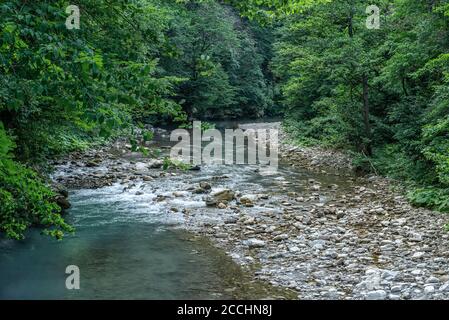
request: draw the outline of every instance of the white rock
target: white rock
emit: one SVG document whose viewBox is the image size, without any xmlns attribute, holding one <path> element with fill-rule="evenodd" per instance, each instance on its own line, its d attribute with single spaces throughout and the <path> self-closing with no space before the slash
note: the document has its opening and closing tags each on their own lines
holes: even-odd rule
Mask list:
<svg viewBox="0 0 449 320">
<path fill-rule="evenodd" d="M 280 234 L 282 235 L 278 235 L 273 238 L 273 241 L 282 241 L 288 239 L 288 235 L 284 234 Z"/>
<path fill-rule="evenodd" d="M 142 162 L 137 162 L 135 165 L 136 170 L 143 170 L 147 169 L 147 164 Z"/>
<path fill-rule="evenodd" d="M 391 288 L 391 292 L 398 293 L 396 292 L 401 292 L 402 288 L 402 286 L 398 285 L 393 286 Z"/>
<path fill-rule="evenodd" d="M 258 248 L 263 247 L 265 246 L 265 242 L 261 240 L 257 239 L 247 239 L 242 243 L 250 248 Z"/>
<path fill-rule="evenodd" d="M 449 281 L 447 282 L 445 282 L 441 287 L 440 285 L 439 291 L 442 292 L 449 292 Z"/>
<path fill-rule="evenodd" d="M 364 288 L 371 291 L 374 290 L 379 289 L 381 288 L 380 284 L 381 280 L 381 270 L 377 269 L 369 269 L 364 273 L 366 273 L 366 277 L 365 278 L 361 283 L 357 284 L 357 287 Z"/>
<path fill-rule="evenodd" d="M 441 281 L 436 277 L 432 276 L 428 278 L 426 282 L 426 283 L 433 284 L 438 283 Z"/>
<path fill-rule="evenodd" d="M 366 298 L 366 300 L 385 300 L 387 296 L 387 295 L 386 291 L 382 290 L 375 290 L 377 291 L 372 291 L 367 293 Z"/>
<path fill-rule="evenodd" d="M 296 253 L 294 252 L 299 252 L 300 250 L 300 248 L 296 246 L 290 246 L 292 247 L 288 247 L 288 250 L 291 252 Z"/>
<path fill-rule="evenodd" d="M 422 235 L 418 233 L 414 232 L 410 232 L 409 235 L 409 239 L 412 241 L 417 242 L 421 242 L 422 240 Z"/>
<path fill-rule="evenodd" d="M 417 276 L 422 274 L 422 270 L 417 269 L 412 271 L 411 272 L 412 275 Z"/>
<path fill-rule="evenodd" d="M 325 240 L 313 240 L 315 241 L 311 241 L 310 245 L 313 249 L 317 250 L 321 250 L 324 249 L 325 243 L 326 243 Z"/>
<path fill-rule="evenodd" d="M 423 252 L 415 252 L 412 257 L 414 259 L 420 259 L 426 254 Z"/>
<path fill-rule="evenodd" d="M 425 286 L 424 291 L 424 292 L 426 295 L 431 294 L 435 292 L 435 290 L 434 286 L 429 285 Z"/>
<path fill-rule="evenodd" d="M 384 279 L 390 281 L 395 280 L 396 278 L 399 274 L 399 272 L 395 271 L 388 270 L 384 270 L 382 273 L 382 279 Z"/>
</svg>

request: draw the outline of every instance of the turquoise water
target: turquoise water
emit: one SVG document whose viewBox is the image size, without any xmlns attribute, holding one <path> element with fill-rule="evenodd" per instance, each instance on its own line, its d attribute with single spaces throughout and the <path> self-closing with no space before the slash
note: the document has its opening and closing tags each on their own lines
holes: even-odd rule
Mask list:
<svg viewBox="0 0 449 320">
<path fill-rule="evenodd" d="M 71 200 L 74 206 L 67 219 L 77 227 L 77 234 L 62 241 L 52 240 L 35 230 L 29 233 L 26 241 L 16 242 L 3 239 L 0 243 L 0 299 L 200 299 L 233 298 L 227 292 L 233 291 L 232 282 L 227 286 L 225 279 L 233 263 L 204 240 L 195 237 L 183 231 L 170 228 L 170 221 L 161 221 L 165 213 L 152 212 L 142 199 L 138 202 L 124 196 L 120 197 L 118 187 L 96 190 L 83 190 L 72 193 Z M 65 287 L 66 274 L 65 270 L 68 265 L 77 265 L 80 269 L 80 290 L 69 291 Z"/>
<path fill-rule="evenodd" d="M 203 167 L 200 172 L 188 172 L 181 175 L 162 177 L 150 182 L 130 182 L 124 185 L 117 183 L 112 186 L 94 190 L 72 190 L 69 197 L 73 207 L 66 218 L 76 229 L 76 234 L 58 242 L 43 236 L 35 229 L 28 233 L 26 240 L 17 242 L 0 238 L 0 299 L 232 299 L 236 298 L 257 299 L 276 297 L 290 297 L 288 292 L 274 288 L 265 283 L 257 282 L 248 273 L 244 272 L 222 251 L 215 248 L 206 240 L 182 230 L 184 214 L 171 212 L 170 207 L 205 210 L 205 221 L 213 223 L 217 212 L 206 208 L 202 196 L 189 194 L 187 198 L 173 198 L 161 202 L 157 201 L 157 195 L 171 194 L 175 191 L 185 191 L 189 187 L 202 181 L 214 181 L 214 177 L 226 177 L 216 183 L 221 186 L 250 193 L 266 192 L 271 193 L 287 192 L 278 177 L 293 182 L 286 190 L 299 191 L 309 178 L 322 178 L 322 182 L 328 184 L 335 182 L 333 178 L 327 181 L 328 177 L 282 166 L 275 176 L 256 173 L 256 166 L 230 166 L 213 165 Z M 80 270 L 80 290 L 67 290 L 65 286 L 66 277 L 65 270 L 68 265 L 77 265 Z"/>
</svg>

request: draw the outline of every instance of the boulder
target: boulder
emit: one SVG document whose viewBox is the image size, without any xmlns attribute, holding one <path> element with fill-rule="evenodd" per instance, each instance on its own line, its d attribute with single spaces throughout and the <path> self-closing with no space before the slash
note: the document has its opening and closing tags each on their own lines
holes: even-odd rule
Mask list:
<svg viewBox="0 0 449 320">
<path fill-rule="evenodd" d="M 211 185 L 207 182 L 203 181 L 202 183 L 201 181 L 199 185 L 201 189 L 206 190 L 211 190 Z"/>
<path fill-rule="evenodd" d="M 228 189 L 219 189 L 221 190 L 217 190 L 211 193 L 211 197 L 217 202 L 227 201 L 231 201 L 235 198 L 235 194 L 232 190 Z"/>
<path fill-rule="evenodd" d="M 61 207 L 62 210 L 66 210 L 71 208 L 71 204 L 70 203 L 67 199 L 67 198 L 61 195 L 57 196 L 56 196 L 54 200 L 57 205 Z"/>
<path fill-rule="evenodd" d="M 242 196 L 239 200 L 241 204 L 247 207 L 252 207 L 254 206 L 254 202 L 256 198 L 255 196 L 248 195 L 246 196 Z"/>
<path fill-rule="evenodd" d="M 153 169 L 159 169 L 163 167 L 163 160 L 158 159 L 155 159 L 151 160 L 148 164 L 148 168 Z"/>
</svg>

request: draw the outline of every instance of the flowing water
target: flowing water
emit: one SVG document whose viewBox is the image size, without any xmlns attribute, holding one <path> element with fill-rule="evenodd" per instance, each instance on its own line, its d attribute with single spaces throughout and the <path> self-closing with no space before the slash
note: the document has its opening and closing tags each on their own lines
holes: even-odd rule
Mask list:
<svg viewBox="0 0 449 320">
<path fill-rule="evenodd" d="M 201 171 L 162 178 L 149 182 L 137 182 L 127 186 L 117 183 L 112 186 L 93 190 L 71 190 L 70 197 L 72 207 L 66 219 L 76 227 L 77 233 L 60 241 L 52 240 L 35 230 L 29 232 L 25 241 L 16 242 L 0 238 L 0 299 L 232 299 L 236 298 L 259 299 L 273 297 L 289 297 L 287 293 L 263 283 L 255 281 L 220 250 L 215 248 L 208 240 L 194 235 L 182 229 L 183 214 L 169 211 L 171 207 L 198 208 L 207 212 L 201 195 L 157 201 L 157 196 L 185 190 L 190 186 L 201 181 L 210 181 L 220 176 L 222 186 L 236 190 L 271 193 L 275 200 L 276 194 L 285 192 L 285 186 L 298 193 L 311 177 L 325 184 L 337 183 L 344 186 L 345 182 L 341 177 L 325 174 L 320 175 L 281 165 L 277 174 L 260 173 L 255 166 L 232 166 L 212 165 L 203 167 Z M 81 290 L 67 290 L 65 286 L 66 277 L 65 270 L 68 265 L 76 265 L 80 268 Z M 210 209 L 210 222 L 218 212 Z M 324 201 L 327 194 L 323 193 L 320 201 Z"/>
<path fill-rule="evenodd" d="M 73 207 L 66 219 L 77 228 L 76 235 L 67 237 L 64 241 L 56 241 L 43 236 L 36 230 L 29 232 L 25 241 L 17 242 L 4 239 L 0 241 L 0 299 L 209 299 L 264 298 L 279 291 L 264 284 L 252 280 L 225 254 L 211 245 L 207 240 L 174 227 L 180 222 L 180 218 L 174 215 L 168 215 L 160 206 L 151 204 L 152 194 L 137 197 L 129 193 L 123 193 L 123 186 L 118 185 L 94 190 L 75 190 L 70 194 Z M 68 291 L 65 286 L 66 275 L 65 270 L 68 265 L 75 265 L 79 267 L 81 276 L 81 290 Z"/>
</svg>

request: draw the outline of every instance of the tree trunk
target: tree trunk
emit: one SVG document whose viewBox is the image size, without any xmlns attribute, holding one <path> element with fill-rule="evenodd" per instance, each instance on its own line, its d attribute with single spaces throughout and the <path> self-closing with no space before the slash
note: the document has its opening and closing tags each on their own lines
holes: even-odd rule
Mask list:
<svg viewBox="0 0 449 320">
<path fill-rule="evenodd" d="M 348 20 L 348 31 L 350 38 L 353 38 L 354 34 L 353 20 L 354 18 L 354 4 L 355 3 L 351 2 L 349 15 Z"/>
<path fill-rule="evenodd" d="M 363 75 L 362 79 L 363 91 L 363 116 L 365 129 L 365 133 L 366 139 L 369 141 L 364 144 L 364 146 L 365 152 L 367 156 L 371 156 L 372 154 L 372 144 L 371 146 L 372 135 L 370 121 L 369 117 L 370 117 L 369 95 L 369 89 L 368 80 L 366 75 Z"/>
</svg>

